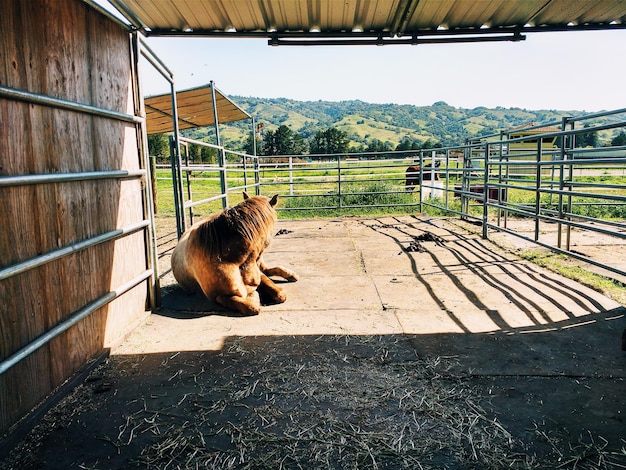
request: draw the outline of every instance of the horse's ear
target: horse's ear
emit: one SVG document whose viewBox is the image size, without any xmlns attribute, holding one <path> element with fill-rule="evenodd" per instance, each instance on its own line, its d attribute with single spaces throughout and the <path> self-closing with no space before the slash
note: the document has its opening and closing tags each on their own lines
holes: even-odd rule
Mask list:
<svg viewBox="0 0 626 470">
<path fill-rule="evenodd" d="M 247 198 L 248 200 L 249 196 L 245 190 L 243 193 L 243 197 L 245 201 Z"/>
<path fill-rule="evenodd" d="M 271 206 L 275 206 L 277 202 L 278 198 L 278 193 L 271 198 L 270 203 Z"/>
</svg>

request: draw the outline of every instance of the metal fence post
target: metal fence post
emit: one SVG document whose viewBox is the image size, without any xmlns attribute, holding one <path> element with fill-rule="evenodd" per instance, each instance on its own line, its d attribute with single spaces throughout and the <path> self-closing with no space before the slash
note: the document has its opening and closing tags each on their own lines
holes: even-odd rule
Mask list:
<svg viewBox="0 0 626 470">
<path fill-rule="evenodd" d="M 293 193 L 293 156 L 289 154 L 288 158 L 289 174 L 289 192 L 292 197 Z"/>
<path fill-rule="evenodd" d="M 564 189 L 564 163 L 566 159 L 566 149 L 569 144 L 569 136 L 563 135 L 561 140 L 560 151 L 561 163 L 559 166 L 559 192 L 557 200 L 558 200 L 558 217 L 559 221 L 557 227 L 557 247 L 562 248 L 562 225 L 561 221 L 564 217 L 563 210 L 563 196 L 562 192 Z M 565 131 L 567 127 L 568 117 L 562 117 L 561 130 Z"/>
<path fill-rule="evenodd" d="M 254 117 L 252 117 L 252 141 L 253 161 L 255 189 L 255 194 L 260 196 L 260 172 L 259 159 L 257 153 L 257 139 L 261 139 L 260 132 L 261 125 L 257 125 L 256 121 Z M 243 158 L 246 159 L 245 155 Z"/>
<path fill-rule="evenodd" d="M 485 142 L 484 166 L 483 183 L 483 204 L 482 227 L 482 237 L 487 240 L 488 237 L 488 196 L 489 166 L 489 162 L 490 146 L 488 142 Z"/>
<path fill-rule="evenodd" d="M 155 309 L 161 306 L 161 295 L 157 248 L 156 221 L 155 215 L 157 211 L 156 168 L 156 158 L 149 156 L 149 150 L 147 130 L 147 124 L 144 120 L 139 126 L 141 135 L 140 142 L 141 149 L 140 156 L 140 164 L 147 172 L 145 182 L 146 186 L 143 192 L 144 198 L 144 212 L 151 223 L 145 233 L 145 239 L 148 247 L 147 254 L 147 267 L 153 271 L 150 281 L 149 298 L 151 308 Z M 141 81 L 138 77 L 141 77 L 140 57 L 147 52 L 143 52 L 141 41 L 136 31 L 132 35 L 133 59 L 133 67 L 135 75 L 135 82 L 137 87 L 135 96 L 136 104 L 136 113 L 145 117 L 145 104 Z"/>
<path fill-rule="evenodd" d="M 179 170 L 180 166 L 179 161 L 180 156 L 179 143 L 178 139 L 174 136 L 177 134 L 170 136 L 170 160 L 172 177 L 174 201 L 176 219 L 177 235 L 179 240 L 185 230 L 184 213 L 182 198 L 182 191 L 179 186 L 182 178 L 179 178 Z"/>
<path fill-rule="evenodd" d="M 423 179 L 423 152 L 424 151 L 420 150 L 419 155 L 419 208 L 419 213 L 423 212 L 423 191 L 422 187 Z"/>
<path fill-rule="evenodd" d="M 466 141 L 467 146 L 464 150 L 463 161 L 460 199 L 461 201 L 461 219 L 467 219 L 469 208 L 469 197 L 465 192 L 470 190 L 472 161 L 472 154 L 473 148 L 470 142 Z"/>
<path fill-rule="evenodd" d="M 542 157 L 542 139 L 540 136 L 537 140 L 536 170 L 535 209 L 535 227 L 534 240 L 538 242 L 539 234 L 539 225 L 541 206 L 541 179 L 542 167 L 541 163 Z"/>
<path fill-rule="evenodd" d="M 506 183 L 506 187 L 499 190 L 500 191 L 504 188 L 504 195 L 506 206 L 508 207 L 509 196 L 510 176 L 510 149 L 510 144 L 507 144 L 506 151 L 504 156 L 504 160 L 506 164 L 504 172 L 504 176 Z M 508 219 L 509 211 L 510 210 L 506 209 L 503 211 L 504 215 L 504 228 L 508 228 Z M 501 133 L 502 137 L 506 136 L 504 140 L 509 140 L 509 133 Z M 499 191 L 499 200 L 501 204 L 502 202 L 501 195 Z"/>
<path fill-rule="evenodd" d="M 569 193 L 571 193 L 574 168 L 572 162 L 566 166 L 564 161 L 562 165 L 563 171 L 561 177 L 561 184 L 564 189 L 567 181 L 567 188 Z M 574 156 L 569 157 L 569 151 L 573 150 L 576 146 L 576 134 L 571 134 L 567 140 L 568 146 L 564 148 L 564 160 L 572 160 Z M 571 233 L 571 225 L 567 223 L 566 230 L 566 250 L 570 251 Z M 568 194 L 565 205 L 566 211 L 571 214 L 572 208 L 572 198 L 571 194 Z M 570 118 L 563 118 L 568 123 L 571 130 L 574 130 L 575 123 Z M 567 219 L 572 220 L 569 216 Z"/>
<path fill-rule="evenodd" d="M 449 149 L 445 149 L 445 176 L 444 197 L 444 201 L 446 210 L 449 209 L 449 169 L 450 162 L 449 161 Z"/>
<path fill-rule="evenodd" d="M 191 183 L 190 157 L 189 143 L 183 142 L 181 146 L 181 151 L 183 147 L 185 151 L 181 153 L 181 160 L 182 158 L 182 153 L 184 153 L 184 157 L 186 170 L 184 171 L 185 176 L 185 180 L 187 188 L 187 201 L 192 203 L 193 197 Z M 193 208 L 191 205 L 189 208 L 189 224 L 193 226 Z M 182 209 L 184 207 L 184 199 L 181 199 L 183 203 Z"/>
<path fill-rule="evenodd" d="M 228 198 L 227 177 L 226 170 L 227 172 L 225 153 L 221 144 L 217 107 L 214 82 L 210 80 L 210 85 L 212 101 L 216 139 L 216 144 L 218 147 L 218 165 L 220 169 L 220 185 L 223 197 L 222 200 L 222 207 L 224 208 L 228 207 L 229 203 Z"/>
<path fill-rule="evenodd" d="M 341 209 L 342 205 L 342 199 L 341 168 L 341 157 L 338 153 L 336 157 L 337 159 L 337 171 L 338 179 L 337 177 L 338 185 L 338 208 Z"/>
</svg>

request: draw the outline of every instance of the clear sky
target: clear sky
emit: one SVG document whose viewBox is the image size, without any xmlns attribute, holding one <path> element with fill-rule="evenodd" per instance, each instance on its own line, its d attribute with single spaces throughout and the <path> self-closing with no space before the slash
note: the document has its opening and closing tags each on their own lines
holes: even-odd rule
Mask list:
<svg viewBox="0 0 626 470">
<path fill-rule="evenodd" d="M 286 98 L 309 101 L 361 100 L 366 102 L 429 105 L 440 100 L 459 108 L 492 107 L 593 111 L 626 108 L 626 30 L 618 31 L 543 33 L 527 34 L 527 40 L 519 42 L 421 45 L 361 46 L 267 46 L 267 39 L 163 38 L 148 38 L 147 43 L 174 73 L 177 91 L 213 82 L 226 95 L 251 96 L 265 98 Z M 151 95 L 169 91 L 167 82 L 154 73 L 149 65 L 143 65 L 144 93 Z"/>
</svg>

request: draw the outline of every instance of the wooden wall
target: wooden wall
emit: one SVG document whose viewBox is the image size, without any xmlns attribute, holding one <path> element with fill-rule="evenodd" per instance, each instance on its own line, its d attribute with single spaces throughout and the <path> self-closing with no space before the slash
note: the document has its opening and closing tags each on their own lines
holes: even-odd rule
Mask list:
<svg viewBox="0 0 626 470">
<path fill-rule="evenodd" d="M 135 111 L 135 85 L 130 35 L 119 26 L 78 0 L 0 0 L 0 85 L 133 115 Z M 120 229 L 145 220 L 141 178 L 124 178 L 0 187 L 0 269 L 113 230 Z M 145 235 L 140 231 L 127 237 L 103 243 L 0 281 L 0 362 L 84 306 L 138 276 L 147 269 Z M 7 176 L 140 169 L 139 131 L 135 124 L 0 96 L 0 181 Z M 88 361 L 119 339 L 146 314 L 147 283 L 143 283 L 83 320 L 0 376 L 0 436 Z"/>
</svg>

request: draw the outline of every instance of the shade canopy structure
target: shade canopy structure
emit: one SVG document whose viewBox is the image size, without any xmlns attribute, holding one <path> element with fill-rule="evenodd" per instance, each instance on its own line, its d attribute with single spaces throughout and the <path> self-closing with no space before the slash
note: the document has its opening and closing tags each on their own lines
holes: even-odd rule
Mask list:
<svg viewBox="0 0 626 470">
<path fill-rule="evenodd" d="M 186 36 L 267 37 L 271 45 L 294 44 L 298 45 L 341 44 L 413 44 L 447 42 L 495 41 L 516 41 L 524 39 L 523 33 L 528 32 L 626 28 L 626 1 L 620 0 L 287 0 L 108 0 L 135 28 L 148 36 Z"/>
<path fill-rule="evenodd" d="M 176 92 L 176 104 L 179 130 L 210 126 L 215 125 L 216 114 L 219 123 L 228 123 L 252 118 L 253 117 L 243 110 L 220 91 L 214 87 L 215 106 L 213 100 L 212 84 L 208 84 L 203 86 Z M 150 135 L 174 131 L 174 116 L 172 110 L 172 93 L 163 94 L 145 98 L 146 120 L 147 133 Z"/>
</svg>

